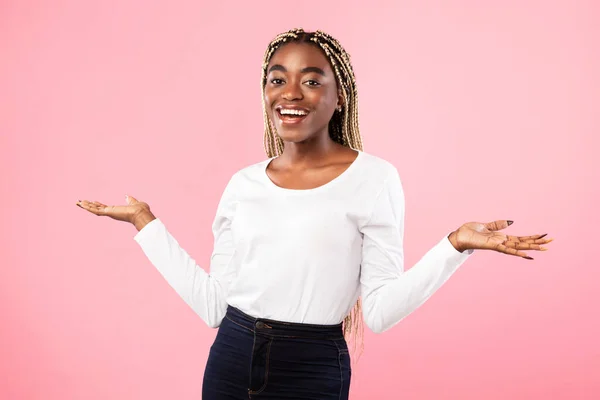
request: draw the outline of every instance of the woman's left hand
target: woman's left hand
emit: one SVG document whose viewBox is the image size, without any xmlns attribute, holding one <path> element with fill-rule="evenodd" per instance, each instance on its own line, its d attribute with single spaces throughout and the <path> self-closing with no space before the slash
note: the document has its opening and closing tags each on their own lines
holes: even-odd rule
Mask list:
<svg viewBox="0 0 600 400">
<path fill-rule="evenodd" d="M 507 228 L 514 221 L 504 220 L 499 220 L 488 223 L 470 222 L 463 225 L 457 230 L 453 232 L 449 235 L 449 239 L 453 245 L 457 250 L 462 252 L 469 249 L 479 249 L 492 250 L 503 253 L 522 257 L 526 259 L 532 260 L 534 259 L 521 250 L 528 250 L 547 251 L 546 247 L 540 246 L 549 243 L 554 239 L 543 239 L 548 234 L 525 236 L 515 236 L 503 234 L 497 231 Z"/>
</svg>

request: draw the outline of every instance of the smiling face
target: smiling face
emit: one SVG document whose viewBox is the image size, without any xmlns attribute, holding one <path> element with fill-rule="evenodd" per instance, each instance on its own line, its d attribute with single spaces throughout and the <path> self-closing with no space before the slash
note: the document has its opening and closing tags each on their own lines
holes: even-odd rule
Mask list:
<svg viewBox="0 0 600 400">
<path fill-rule="evenodd" d="M 328 138 L 328 124 L 337 107 L 343 103 L 343 98 L 339 92 L 334 72 L 329 61 L 323 52 L 316 46 L 309 43 L 289 43 L 277 49 L 271 58 L 267 70 L 267 76 L 264 92 L 265 109 L 279 135 L 285 142 L 300 143 L 310 140 Z"/>
</svg>

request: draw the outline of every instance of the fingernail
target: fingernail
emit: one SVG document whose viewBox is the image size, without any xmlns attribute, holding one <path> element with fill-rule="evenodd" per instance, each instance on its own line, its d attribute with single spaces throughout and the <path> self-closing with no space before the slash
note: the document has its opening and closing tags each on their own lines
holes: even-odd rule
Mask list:
<svg viewBox="0 0 600 400">
<path fill-rule="evenodd" d="M 544 235 L 540 236 L 540 239 L 548 235 L 546 234 L 542 234 Z"/>
<path fill-rule="evenodd" d="M 529 260 L 533 260 L 533 258 L 528 256 L 525 256 L 524 258 Z"/>
<path fill-rule="evenodd" d="M 125 201 L 128 202 L 129 198 L 129 196 L 127 195 L 125 195 Z"/>
<path fill-rule="evenodd" d="M 513 224 L 514 221 L 510 220 L 507 221 L 508 226 L 511 226 L 509 225 Z"/>
<path fill-rule="evenodd" d="M 542 251 L 545 251 L 549 249 L 545 247 L 540 247 L 541 252 Z"/>
</svg>

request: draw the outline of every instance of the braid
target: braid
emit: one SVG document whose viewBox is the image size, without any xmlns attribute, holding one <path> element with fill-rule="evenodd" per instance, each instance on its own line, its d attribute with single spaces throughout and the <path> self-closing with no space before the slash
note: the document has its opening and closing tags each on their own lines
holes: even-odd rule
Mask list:
<svg viewBox="0 0 600 400">
<path fill-rule="evenodd" d="M 344 101 L 341 111 L 336 111 L 329 122 L 329 133 L 332 140 L 344 146 L 362 151 L 362 140 L 359 130 L 358 107 L 358 95 L 355 77 L 349 55 L 335 38 L 322 31 L 310 32 L 304 32 L 300 27 L 277 35 L 271 42 L 265 52 L 262 68 L 261 90 L 265 89 L 268 65 L 272 56 L 279 47 L 286 43 L 292 42 L 311 43 L 319 47 L 324 53 L 330 62 L 334 71 L 338 85 L 341 90 Z M 268 157 L 274 157 L 280 155 L 283 151 L 283 143 L 271 121 L 266 110 L 266 106 L 263 100 L 263 114 L 265 130 L 264 137 L 264 148 Z"/>
<path fill-rule="evenodd" d="M 310 43 L 319 47 L 327 57 L 333 69 L 344 100 L 341 111 L 335 111 L 329 123 L 328 130 L 332 140 L 344 146 L 363 151 L 363 144 L 359 129 L 358 104 L 358 95 L 356 82 L 350 56 L 336 39 L 322 31 L 306 32 L 300 27 L 277 35 L 268 46 L 265 52 L 262 68 L 261 90 L 263 94 L 267 81 L 267 69 L 272 56 L 279 47 L 289 42 Z M 344 334 L 347 340 L 351 340 L 356 351 L 356 345 L 360 343 L 360 350 L 363 351 L 363 335 L 364 331 L 361 299 L 359 298 L 350 313 L 344 320 Z M 264 139 L 264 149 L 269 158 L 278 156 L 283 153 L 284 145 L 268 115 L 263 95 Z"/>
</svg>

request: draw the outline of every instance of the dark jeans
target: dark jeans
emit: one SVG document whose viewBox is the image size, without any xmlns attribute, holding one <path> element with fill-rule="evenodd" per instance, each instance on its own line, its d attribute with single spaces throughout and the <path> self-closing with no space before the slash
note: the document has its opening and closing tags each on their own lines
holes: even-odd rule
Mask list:
<svg viewBox="0 0 600 400">
<path fill-rule="evenodd" d="M 289 399 L 348 400 L 351 371 L 347 344 L 343 336 L 342 325 L 317 325 L 290 323 L 252 317 L 230 306 L 219 328 L 215 341 L 210 350 L 203 382 L 203 400 L 246 399 Z"/>
</svg>

